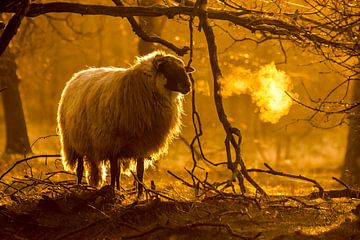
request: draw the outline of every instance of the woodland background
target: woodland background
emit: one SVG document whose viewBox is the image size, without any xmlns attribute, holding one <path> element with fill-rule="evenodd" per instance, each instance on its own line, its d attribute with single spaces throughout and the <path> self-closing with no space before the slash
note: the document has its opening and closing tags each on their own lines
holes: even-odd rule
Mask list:
<svg viewBox="0 0 360 240">
<path fill-rule="evenodd" d="M 18 185 L 25 181 L 25 188 L 30 188 L 28 198 L 42 198 L 36 206 L 32 205 L 31 217 L 39 222 L 44 221 L 51 206 L 66 212 L 58 188 L 75 193 L 55 182 L 42 181 L 48 172 L 62 172 L 62 166 L 56 156 L 60 149 L 56 128 L 56 113 L 62 89 L 73 73 L 88 67 L 112 66 L 125 67 L 132 65 L 136 56 L 145 54 L 155 49 L 162 49 L 170 53 L 181 53 L 185 63 L 191 62 L 196 71 L 192 76 L 194 80 L 194 92 L 186 98 L 181 136 L 170 147 L 168 155 L 161 158 L 154 169 L 149 170 L 145 176 L 145 184 L 149 185 L 152 179 L 161 193 L 147 190 L 158 198 L 169 196 L 170 202 L 150 207 L 145 211 L 117 205 L 119 213 L 110 212 L 102 205 L 92 204 L 98 212 L 89 217 L 98 228 L 104 221 L 98 217 L 108 214 L 105 222 L 117 220 L 117 213 L 125 214 L 133 210 L 131 226 L 142 226 L 141 234 L 125 236 L 117 232 L 125 239 L 152 236 L 155 240 L 159 231 L 182 234 L 183 229 L 191 231 L 200 226 L 210 227 L 209 232 L 197 232 L 202 240 L 213 233 L 211 227 L 226 228 L 229 239 L 238 237 L 230 227 L 248 236 L 260 237 L 259 232 L 267 239 L 309 239 L 302 233 L 319 235 L 319 239 L 358 239 L 358 190 L 360 181 L 359 88 L 359 61 L 360 6 L 358 1 L 313 0 L 235 1 L 230 0 L 183 2 L 147 0 L 125 2 L 96 0 L 81 1 L 80 4 L 97 5 L 93 8 L 78 8 L 77 1 L 60 1 L 66 3 L 76 3 L 72 9 L 63 13 L 41 13 L 51 1 L 17 1 L 7 0 L 0 3 L 3 33 L 0 39 L 0 51 L 4 50 L 16 28 L 16 17 L 22 21 L 17 32 L 0 59 L 0 150 L 3 154 L 0 163 L 1 174 L 20 159 L 39 154 L 51 155 L 55 157 L 33 159 L 17 166 L 0 179 L 5 188 L 3 202 L 9 205 L 19 202 L 22 209 L 29 202 L 11 199 L 19 193 Z M 70 224 L 56 231 L 43 231 L 53 236 L 63 230 L 62 240 L 83 232 L 87 236 L 90 227 L 80 227 L 77 232 L 65 232 L 75 226 Z M 107 8 L 93 16 L 86 16 L 100 6 L 116 6 L 150 6 L 126 11 Z M 150 35 L 167 40 L 172 50 L 158 43 L 145 43 L 139 36 L 146 40 L 155 40 Z M 245 183 L 247 196 L 242 195 L 242 175 L 247 181 L 247 170 L 256 183 Z M 287 175 L 296 176 L 303 175 L 310 178 L 303 182 L 272 175 Z M 224 212 L 228 214 L 238 213 L 234 219 L 225 219 L 226 226 L 218 222 Z M 0 221 L 6 222 L 7 216 L 18 216 L 6 208 Z M 183 225 L 169 226 L 161 214 L 178 223 Z M 38 193 L 38 182 L 46 185 L 47 192 Z M 191 213 L 194 207 L 199 215 L 183 216 L 181 210 Z M 134 23 L 133 15 L 145 34 L 128 22 Z M 328 192 L 324 195 L 324 189 L 342 189 L 346 192 Z M 262 188 L 271 197 L 269 202 L 263 199 Z M 208 214 L 215 217 L 204 223 L 190 221 L 209 219 Z M 19 230 L 13 226 L 7 226 L 9 234 Z M 131 184 L 131 177 L 124 177 L 128 189 Z M 265 81 L 276 85 L 268 85 L 261 81 L 261 74 L 265 75 Z M 255 172 L 265 168 L 271 175 Z M 213 30 L 217 51 L 210 37 Z M 159 225 L 145 231 L 154 221 Z M 16 191 L 9 194 L 9 183 Z M 120 17 L 106 16 L 110 11 Z M 148 212 L 153 218 L 142 218 Z M 60 10 L 67 6 L 55 4 Z M 233 157 L 233 164 L 229 164 L 229 156 Z M 99 236 L 109 234 L 105 229 Z M 177 181 L 168 171 L 177 175 Z M 239 221 L 249 228 L 237 225 Z M 284 232 L 291 234 L 282 238 Z M 68 184 L 74 184 L 74 178 Z"/>
</svg>

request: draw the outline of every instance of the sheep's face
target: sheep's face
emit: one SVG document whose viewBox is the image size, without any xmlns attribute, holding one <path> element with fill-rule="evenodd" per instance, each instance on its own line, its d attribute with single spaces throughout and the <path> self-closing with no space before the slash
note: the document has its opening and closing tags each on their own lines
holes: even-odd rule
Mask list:
<svg viewBox="0 0 360 240">
<path fill-rule="evenodd" d="M 154 63 L 159 73 L 163 74 L 166 79 L 165 88 L 171 91 L 179 92 L 183 94 L 188 94 L 191 90 L 191 83 L 189 78 L 188 73 L 194 72 L 194 68 L 184 66 L 184 63 L 180 59 L 170 56 L 162 56 L 157 59 L 156 58 Z"/>
</svg>

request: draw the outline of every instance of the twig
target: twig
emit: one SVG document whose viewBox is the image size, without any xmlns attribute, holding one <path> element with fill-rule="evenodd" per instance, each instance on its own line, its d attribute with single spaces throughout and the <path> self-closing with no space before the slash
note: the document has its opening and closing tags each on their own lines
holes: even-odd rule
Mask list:
<svg viewBox="0 0 360 240">
<path fill-rule="evenodd" d="M 293 97 L 287 92 L 285 92 L 288 97 L 293 101 L 298 104 L 308 109 L 312 110 L 316 112 L 319 112 L 327 114 L 336 114 L 349 113 L 350 111 L 351 110 L 359 106 L 360 106 L 360 102 L 351 104 L 351 106 L 339 110 L 333 111 L 327 111 L 323 110 L 320 108 L 324 104 L 322 102 L 320 106 L 317 108 L 307 105 L 298 100 Z"/>
<path fill-rule="evenodd" d="M 339 179 L 335 177 L 332 177 L 332 179 L 336 181 L 342 185 L 347 189 L 350 189 L 348 185 Z"/>
<path fill-rule="evenodd" d="M 56 137 L 60 135 L 57 134 L 50 134 L 52 135 L 42 136 L 38 137 L 31 145 L 30 148 L 31 148 L 41 139 L 45 139 L 51 137 Z"/>
<path fill-rule="evenodd" d="M 249 172 L 254 172 L 265 173 L 273 175 L 281 176 L 286 177 L 303 180 L 306 181 L 313 183 L 315 187 L 317 187 L 319 190 L 319 194 L 322 196 L 324 192 L 324 190 L 323 188 L 316 180 L 305 177 L 301 175 L 295 175 L 278 171 L 275 170 L 268 165 L 269 164 L 264 163 L 264 165 L 270 170 L 258 169 L 254 168 L 246 170 Z"/>
<path fill-rule="evenodd" d="M 344 198 L 342 197 L 351 198 L 360 199 L 360 191 L 348 189 L 345 189 L 341 190 L 334 190 L 324 191 L 322 195 L 321 195 L 317 192 L 309 194 L 308 197 L 309 199 L 324 198 Z"/>
<path fill-rule="evenodd" d="M 184 184 L 189 187 L 193 188 L 194 186 L 188 182 L 181 178 L 176 175 L 169 170 L 167 170 L 168 173 L 174 177 L 179 180 Z"/>
<path fill-rule="evenodd" d="M 131 170 L 131 173 L 136 181 L 136 182 L 140 183 L 143 187 L 145 191 L 153 193 L 156 195 L 160 196 L 168 200 L 170 200 L 176 202 L 176 200 L 172 198 L 157 191 L 147 188 L 144 183 L 139 180 L 136 175 L 137 174 L 134 174 Z"/>
<path fill-rule="evenodd" d="M 306 202 L 302 201 L 301 200 L 296 198 L 292 196 L 291 196 L 287 197 L 287 198 L 299 203 L 306 207 L 315 209 L 320 210 L 321 208 L 319 206 L 315 205 L 307 204 Z"/>
<path fill-rule="evenodd" d="M 133 239 L 143 237 L 151 234 L 158 231 L 163 230 L 167 230 L 179 232 L 181 233 L 182 232 L 190 229 L 202 227 L 217 227 L 225 229 L 227 233 L 234 237 L 238 239 L 242 239 L 247 240 L 254 239 L 258 238 L 261 234 L 261 233 L 256 234 L 256 236 L 252 237 L 245 237 L 233 231 L 229 224 L 218 222 L 194 222 L 196 223 L 192 223 L 178 226 L 170 226 L 158 225 L 144 232 L 130 236 L 123 236 L 122 239 Z"/>
<path fill-rule="evenodd" d="M 14 187 L 13 186 L 2 181 L 0 181 L 0 183 L 8 187 L 5 189 L 11 188 L 17 191 L 18 192 L 19 192 L 25 195 L 25 193 L 21 191 L 21 188 L 20 190 Z"/>
<path fill-rule="evenodd" d="M 49 158 L 54 158 L 56 157 L 57 158 L 62 156 L 58 154 L 51 154 L 49 155 L 37 155 L 30 157 L 19 160 L 17 162 L 16 161 L 12 167 L 11 167 L 5 172 L 0 176 L 0 180 L 6 175 L 19 164 L 23 162 L 25 162 L 29 160 L 40 158 L 44 158 L 42 157 Z"/>
<path fill-rule="evenodd" d="M 168 41 L 157 36 L 150 35 L 144 31 L 141 27 L 137 22 L 134 17 L 130 16 L 126 17 L 132 28 L 132 29 L 136 34 L 139 37 L 144 41 L 147 42 L 151 42 L 158 43 L 174 51 L 177 55 L 182 56 L 186 54 L 189 50 L 190 49 L 186 46 L 180 48 L 176 46 L 172 43 Z M 118 6 L 124 7 L 124 4 L 119 0 L 113 0 L 114 3 Z"/>
<path fill-rule="evenodd" d="M 76 174 L 62 170 L 61 171 L 57 171 L 49 172 L 45 173 L 45 175 L 51 175 L 48 177 L 51 177 L 57 174 L 65 174 L 69 175 L 76 176 Z"/>
</svg>

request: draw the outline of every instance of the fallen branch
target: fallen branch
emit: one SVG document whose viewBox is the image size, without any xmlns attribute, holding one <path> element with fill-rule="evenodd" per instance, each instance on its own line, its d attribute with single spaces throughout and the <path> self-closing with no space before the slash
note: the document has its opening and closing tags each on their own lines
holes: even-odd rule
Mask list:
<svg viewBox="0 0 360 240">
<path fill-rule="evenodd" d="M 312 193 L 307 196 L 311 200 L 319 198 L 351 198 L 360 199 L 360 191 L 356 190 L 348 189 L 345 189 L 341 190 L 335 190 L 323 191 L 322 195 L 318 192 Z"/>
<path fill-rule="evenodd" d="M 336 181 L 346 188 L 346 189 L 350 189 L 350 187 L 345 183 L 339 179 L 335 177 L 332 177 L 332 179 Z"/>
<path fill-rule="evenodd" d="M 150 189 L 146 187 L 146 185 L 137 178 L 136 174 L 134 174 L 131 170 L 131 174 L 132 174 L 134 178 L 137 183 L 141 184 L 145 191 L 146 192 L 150 192 L 156 195 L 157 196 L 159 196 L 171 201 L 174 201 L 175 203 L 176 200 L 155 190 Z"/>
<path fill-rule="evenodd" d="M 251 240 L 253 240 L 257 238 L 262 234 L 260 233 L 257 234 L 253 237 L 245 237 L 233 231 L 229 224 L 218 222 L 195 222 L 197 223 L 192 223 L 178 226 L 162 225 L 158 225 L 142 233 L 129 236 L 124 236 L 120 239 L 133 239 L 142 237 L 147 236 L 155 232 L 162 230 L 169 230 L 172 232 L 179 232 L 180 234 L 185 231 L 191 230 L 195 228 L 206 227 L 217 227 L 225 229 L 227 233 L 234 237 L 238 239 Z"/>
<path fill-rule="evenodd" d="M 33 159 L 42 158 L 58 158 L 62 156 L 59 154 L 51 154 L 49 155 L 37 155 L 30 157 L 19 160 L 13 164 L 13 166 L 11 167 L 5 172 L 0 176 L 0 180 L 12 170 L 19 164 L 23 162 L 25 162 Z"/>
<path fill-rule="evenodd" d="M 277 171 L 270 167 L 268 164 L 264 163 L 265 167 L 266 167 L 270 170 L 258 169 L 255 168 L 246 170 L 249 172 L 254 172 L 265 173 L 273 175 L 287 177 L 302 180 L 310 182 L 314 184 L 314 186 L 318 188 L 319 189 L 319 193 L 318 193 L 321 197 L 324 193 L 324 189 L 323 188 L 316 180 L 305 177 L 301 175 L 296 175 Z"/>
<path fill-rule="evenodd" d="M 168 173 L 175 178 L 180 181 L 185 185 L 192 188 L 194 187 L 193 185 L 181 178 L 176 175 L 169 170 L 167 170 Z"/>
</svg>

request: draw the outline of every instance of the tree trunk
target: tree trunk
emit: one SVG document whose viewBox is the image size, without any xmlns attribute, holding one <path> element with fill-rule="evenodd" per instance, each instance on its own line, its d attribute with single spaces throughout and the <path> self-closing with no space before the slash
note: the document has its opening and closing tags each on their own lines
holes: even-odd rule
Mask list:
<svg viewBox="0 0 360 240">
<path fill-rule="evenodd" d="M 31 153 L 31 150 L 29 142 L 23 109 L 19 89 L 19 83 L 20 81 L 16 73 L 17 67 L 15 61 L 15 57 L 12 53 L 7 50 L 0 58 L 0 89 L 6 88 L 1 93 L 3 102 L 4 112 L 6 131 L 6 141 L 5 154 L 15 154 L 17 153 L 22 154 L 27 153 Z"/>
<path fill-rule="evenodd" d="M 360 186 L 360 107 L 356 107 L 353 112 L 353 115 L 350 116 L 348 139 L 346 151 L 342 179 L 348 184 L 354 186 Z M 352 102 L 360 102 L 360 82 L 358 78 L 354 81 L 353 91 Z"/>
</svg>

